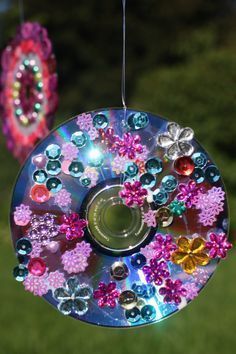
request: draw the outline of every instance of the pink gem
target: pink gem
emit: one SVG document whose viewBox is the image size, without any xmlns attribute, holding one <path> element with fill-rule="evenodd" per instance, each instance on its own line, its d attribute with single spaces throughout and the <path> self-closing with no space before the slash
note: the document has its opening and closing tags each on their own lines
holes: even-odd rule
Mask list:
<svg viewBox="0 0 236 354">
<path fill-rule="evenodd" d="M 32 160 L 33 164 L 37 167 L 40 168 L 40 169 L 45 167 L 46 163 L 46 158 L 43 154 L 39 154 L 39 155 L 34 156 Z"/>
<path fill-rule="evenodd" d="M 69 169 L 69 167 L 71 163 L 72 162 L 68 160 L 64 160 L 61 165 L 61 166 L 63 173 L 70 175 L 68 174 L 70 174 Z"/>
<path fill-rule="evenodd" d="M 32 275 L 37 276 L 41 276 L 45 273 L 46 269 L 46 265 L 42 258 L 32 258 L 29 263 L 28 268 L 29 271 Z"/>
<path fill-rule="evenodd" d="M 56 253 L 58 251 L 59 247 L 59 243 L 55 241 L 52 241 L 46 245 L 47 250 L 48 250 L 53 253 Z"/>
</svg>

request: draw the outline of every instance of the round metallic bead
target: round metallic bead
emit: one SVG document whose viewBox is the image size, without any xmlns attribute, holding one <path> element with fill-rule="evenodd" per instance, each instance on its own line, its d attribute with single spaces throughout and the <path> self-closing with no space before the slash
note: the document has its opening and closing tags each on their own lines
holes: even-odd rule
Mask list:
<svg viewBox="0 0 236 354">
<path fill-rule="evenodd" d="M 78 148 L 81 148 L 85 146 L 87 141 L 87 138 L 85 134 L 81 131 L 76 131 L 78 132 L 73 133 L 71 137 L 71 142 L 75 144 Z"/>
<path fill-rule="evenodd" d="M 59 192 L 62 188 L 62 184 L 60 180 L 61 179 L 55 178 L 57 177 L 52 177 L 47 180 L 46 185 L 47 189 L 53 193 L 55 193 Z"/>
<path fill-rule="evenodd" d="M 205 178 L 205 174 L 203 170 L 200 168 L 195 168 L 193 172 L 190 177 L 192 179 L 197 183 L 199 184 L 203 182 L 204 182 Z"/>
<path fill-rule="evenodd" d="M 40 184 L 42 184 L 46 182 L 47 177 L 47 173 L 44 170 L 40 169 L 42 170 L 37 170 L 34 172 L 32 177 L 34 182 Z"/>
<path fill-rule="evenodd" d="M 174 167 L 175 171 L 180 175 L 187 176 L 191 175 L 195 167 L 194 162 L 191 158 L 192 157 L 186 156 L 182 156 L 184 157 L 180 157 L 175 160 Z"/>
<path fill-rule="evenodd" d="M 104 129 L 108 126 L 109 122 L 109 119 L 103 114 L 96 114 L 93 118 L 93 124 L 96 129 Z"/>
<path fill-rule="evenodd" d="M 155 204 L 160 205 L 166 204 L 168 200 L 168 194 L 164 188 L 158 188 L 154 191 L 153 196 L 153 200 Z"/>
<path fill-rule="evenodd" d="M 220 178 L 220 174 L 219 171 L 216 166 L 212 165 L 210 166 L 208 166 L 205 171 L 205 178 L 206 178 L 208 182 L 213 183 L 214 183 L 218 182 Z"/>
<path fill-rule="evenodd" d="M 171 175 L 169 175 L 165 176 L 162 180 L 161 184 L 162 188 L 164 188 L 165 191 L 169 193 L 173 192 L 177 187 L 178 183 L 176 178 L 175 177 Z"/>
<path fill-rule="evenodd" d="M 129 274 L 129 270 L 126 264 L 122 262 L 118 261 L 112 264 L 110 271 L 110 274 L 113 279 L 119 281 L 123 280 L 127 278 Z"/>
<path fill-rule="evenodd" d="M 130 290 L 125 290 L 127 291 L 124 291 L 120 294 L 119 299 L 118 301 L 121 307 L 127 310 L 130 310 L 136 307 L 138 300 L 137 296 L 134 292 Z"/>
<path fill-rule="evenodd" d="M 54 160 L 58 159 L 61 155 L 61 149 L 59 145 L 55 144 L 51 144 L 46 148 L 45 153 L 48 158 L 48 159 L 53 160 Z"/>
<path fill-rule="evenodd" d="M 60 161 L 56 160 L 52 160 L 48 161 L 48 162 L 46 166 L 46 170 L 48 174 L 53 175 L 58 175 L 61 171 L 61 165 Z"/>
<path fill-rule="evenodd" d="M 134 308 L 130 310 L 126 310 L 125 312 L 125 316 L 128 322 L 133 323 L 134 323 L 138 322 L 141 318 L 141 313 L 139 309 L 137 308 L 139 307 L 134 307 Z"/>
<path fill-rule="evenodd" d="M 128 177 L 132 178 L 136 176 L 138 174 L 139 170 L 138 165 L 132 162 L 130 164 L 129 162 L 126 166 L 125 173 Z"/>
<path fill-rule="evenodd" d="M 149 173 L 147 173 L 143 174 L 140 178 L 140 182 L 141 182 L 143 187 L 146 188 L 152 188 L 154 187 L 156 183 L 156 179 L 153 175 Z"/>
<path fill-rule="evenodd" d="M 139 269 L 143 267 L 146 263 L 146 258 L 143 254 L 139 253 L 135 253 L 137 254 L 132 255 L 131 260 L 131 264 L 135 269 Z"/>
<path fill-rule="evenodd" d="M 23 265 L 21 264 L 17 266 L 13 269 L 13 275 L 16 280 L 20 282 L 23 282 L 28 275 L 28 269 Z"/>
<path fill-rule="evenodd" d="M 158 158 L 151 158 L 146 162 L 145 167 L 148 173 L 154 174 L 158 174 L 162 172 L 163 168 L 162 160 Z"/>
<path fill-rule="evenodd" d="M 158 224 L 162 227 L 167 227 L 171 225 L 173 221 L 174 218 L 169 208 L 165 207 L 162 207 L 158 209 L 156 213 L 156 217 Z"/>
<path fill-rule="evenodd" d="M 32 245 L 29 239 L 27 238 L 23 238 L 19 239 L 16 243 L 16 252 L 20 255 L 24 255 L 22 256 L 30 254 L 32 250 Z"/>
<path fill-rule="evenodd" d="M 192 159 L 196 167 L 203 168 L 206 166 L 207 162 L 207 158 L 205 154 L 201 152 L 197 152 L 192 155 Z"/>
<path fill-rule="evenodd" d="M 147 113 L 143 112 L 139 112 L 132 114 L 128 117 L 127 122 L 127 123 L 131 130 L 138 130 L 146 128 L 149 123 L 149 119 Z"/>
<path fill-rule="evenodd" d="M 141 316 L 144 321 L 151 321 L 155 320 L 156 316 L 156 310 L 154 306 L 150 305 L 145 305 L 141 310 Z"/>
<path fill-rule="evenodd" d="M 71 176 L 75 177 L 79 177 L 83 174 L 84 170 L 83 164 L 79 161 L 73 161 L 69 166 L 69 171 Z"/>
</svg>

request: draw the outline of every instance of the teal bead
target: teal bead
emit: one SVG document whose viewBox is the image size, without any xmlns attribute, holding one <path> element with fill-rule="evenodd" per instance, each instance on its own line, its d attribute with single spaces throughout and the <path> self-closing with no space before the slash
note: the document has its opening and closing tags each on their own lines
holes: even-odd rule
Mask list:
<svg viewBox="0 0 236 354">
<path fill-rule="evenodd" d="M 33 174 L 33 181 L 39 184 L 42 184 L 46 182 L 47 177 L 47 173 L 43 170 L 36 170 Z"/>
<path fill-rule="evenodd" d="M 218 182 L 220 178 L 220 174 L 219 171 L 216 166 L 212 165 L 210 166 L 208 166 L 205 171 L 205 178 L 206 178 L 208 182 L 213 183 L 214 183 Z"/>
<path fill-rule="evenodd" d="M 169 193 L 174 191 L 177 187 L 178 183 L 176 178 L 175 177 L 171 175 L 168 175 L 163 178 L 161 183 L 162 187 L 163 188 Z"/>
<path fill-rule="evenodd" d="M 153 175 L 149 173 L 147 173 L 143 174 L 140 178 L 140 182 L 141 182 L 143 187 L 146 188 L 150 188 L 154 187 L 156 183 L 156 179 Z"/>
<path fill-rule="evenodd" d="M 203 168 L 206 166 L 207 162 L 207 158 L 205 154 L 201 152 L 197 152 L 193 154 L 192 157 L 191 157 L 196 167 Z"/>
<path fill-rule="evenodd" d="M 34 107 L 34 111 L 37 112 L 39 112 L 41 109 L 41 104 L 39 103 L 35 103 Z"/>
<path fill-rule="evenodd" d="M 175 200 L 174 201 L 173 200 L 169 206 L 169 208 L 173 215 L 181 216 L 186 210 L 186 207 L 184 202 L 183 201 Z"/>
<path fill-rule="evenodd" d="M 56 160 L 52 160 L 48 161 L 48 162 L 46 166 L 46 170 L 48 174 L 53 175 L 58 175 L 61 171 L 61 165 L 60 161 Z"/>
<path fill-rule="evenodd" d="M 30 62 L 29 63 L 29 59 L 26 59 L 23 61 L 23 65 L 26 67 L 28 67 Z"/>
<path fill-rule="evenodd" d="M 81 185 L 85 187 L 88 187 L 91 183 L 91 179 L 87 177 L 82 177 L 84 178 L 80 178 Z"/>
<path fill-rule="evenodd" d="M 32 245 L 29 239 L 27 238 L 20 238 L 16 243 L 16 252 L 20 255 L 24 256 L 30 254 L 32 250 Z"/>
<path fill-rule="evenodd" d="M 28 274 L 29 273 L 27 268 L 22 264 L 21 264 L 17 266 L 13 269 L 13 275 L 15 279 L 19 282 L 23 282 L 27 276 Z"/>
<path fill-rule="evenodd" d="M 162 205 L 166 204 L 166 203 L 168 200 L 168 194 L 165 189 L 161 188 L 159 188 L 155 190 L 153 194 L 153 199 L 154 203 L 159 204 L 157 205 Z"/>
<path fill-rule="evenodd" d="M 138 322 L 141 318 L 141 314 L 140 310 L 136 307 L 134 307 L 134 308 L 130 310 L 126 310 L 125 312 L 125 316 L 128 322 L 133 323 L 134 323 Z"/>
<path fill-rule="evenodd" d="M 144 112 L 138 112 L 134 114 L 132 114 L 128 117 L 127 122 L 128 126 L 132 129 L 130 130 L 138 130 L 143 129 L 147 127 L 149 123 L 149 119 L 147 114 Z"/>
<path fill-rule="evenodd" d="M 108 126 L 109 122 L 108 118 L 103 114 L 96 114 L 93 118 L 93 124 L 95 128 L 100 129 L 104 129 Z"/>
<path fill-rule="evenodd" d="M 71 137 L 71 142 L 75 144 L 78 148 L 81 148 L 85 146 L 87 141 L 87 138 L 85 134 L 81 131 L 76 131 L 78 132 L 73 133 Z"/>
<path fill-rule="evenodd" d="M 200 183 L 204 182 L 205 178 L 205 172 L 200 168 L 195 168 L 193 172 L 190 177 L 191 178 L 197 183 L 199 184 Z"/>
<path fill-rule="evenodd" d="M 62 189 L 62 185 L 61 181 L 57 178 L 56 177 L 52 177 L 47 180 L 46 185 L 47 189 L 53 193 L 57 193 L 58 192 Z"/>
<path fill-rule="evenodd" d="M 128 163 L 126 166 L 125 173 L 128 177 L 132 178 L 136 176 L 138 174 L 139 170 L 138 166 L 134 163 Z"/>
<path fill-rule="evenodd" d="M 57 160 L 61 155 L 61 149 L 59 145 L 55 144 L 51 144 L 46 148 L 45 153 L 48 158 L 48 159 L 53 160 Z"/>
<path fill-rule="evenodd" d="M 33 72 L 36 73 L 39 71 L 39 68 L 36 64 L 33 68 Z"/>
<path fill-rule="evenodd" d="M 21 108 L 17 108 L 15 111 L 15 113 L 17 116 L 21 116 L 23 113 L 23 112 Z"/>
<path fill-rule="evenodd" d="M 144 321 L 149 321 L 147 322 L 155 320 L 156 316 L 156 308 L 155 310 L 154 306 L 150 305 L 145 305 L 141 310 L 141 316 Z"/>
<path fill-rule="evenodd" d="M 70 175 L 74 177 L 80 177 L 84 171 L 84 169 L 83 164 L 79 161 L 74 161 L 70 164 L 69 169 Z"/>
<path fill-rule="evenodd" d="M 147 171 L 148 172 L 152 174 L 158 174 L 162 172 L 163 168 L 162 160 L 158 158 L 151 158 L 146 162 L 145 167 Z"/>
</svg>

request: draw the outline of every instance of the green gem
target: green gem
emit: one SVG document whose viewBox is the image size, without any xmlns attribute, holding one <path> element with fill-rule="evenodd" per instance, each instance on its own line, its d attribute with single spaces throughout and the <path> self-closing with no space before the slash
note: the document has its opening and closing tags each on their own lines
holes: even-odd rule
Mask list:
<svg viewBox="0 0 236 354">
<path fill-rule="evenodd" d="M 38 82 L 36 86 L 38 91 L 41 91 L 43 87 L 43 83 L 41 81 L 39 82 Z"/>
<path fill-rule="evenodd" d="M 79 148 L 80 148 L 84 147 L 87 141 L 87 138 L 85 134 L 81 131 L 78 131 L 73 134 L 72 133 L 71 139 L 72 143 L 73 143 Z"/>
<path fill-rule="evenodd" d="M 180 216 L 186 211 L 186 207 L 184 202 L 183 201 L 175 200 L 174 201 L 173 200 L 169 206 L 170 211 L 175 215 Z"/>
<path fill-rule="evenodd" d="M 23 62 L 23 65 L 26 67 L 28 67 L 30 63 L 31 62 L 27 59 L 26 58 Z"/>
<path fill-rule="evenodd" d="M 93 124 L 95 128 L 100 129 L 104 129 L 108 126 L 109 122 L 108 118 L 103 114 L 98 114 L 93 117 Z"/>
<path fill-rule="evenodd" d="M 41 109 L 41 104 L 39 103 L 35 103 L 34 108 L 35 112 L 39 112 Z"/>
<path fill-rule="evenodd" d="M 48 158 L 52 160 L 55 160 L 59 158 L 61 154 L 61 149 L 59 145 L 53 144 L 51 144 L 46 148 L 45 153 Z"/>
<path fill-rule="evenodd" d="M 134 163 L 128 163 L 126 166 L 125 174 L 129 177 L 131 177 L 131 178 L 136 176 L 138 174 L 139 170 L 138 166 Z"/>
<path fill-rule="evenodd" d="M 69 169 L 70 175 L 72 175 L 74 177 L 80 177 L 84 171 L 84 168 L 82 163 L 78 161 L 74 161 L 70 164 Z"/>
<path fill-rule="evenodd" d="M 36 170 L 33 174 L 33 178 L 34 182 L 39 183 L 37 184 L 42 184 L 46 181 L 47 177 L 47 173 L 43 170 Z"/>
<path fill-rule="evenodd" d="M 58 175 L 61 171 L 61 165 L 60 161 L 56 160 L 52 160 L 48 161 L 48 162 L 46 166 L 46 171 L 49 173 L 47 174 L 54 175 Z"/>
<path fill-rule="evenodd" d="M 61 182 L 58 178 L 54 177 L 47 179 L 46 185 L 47 189 L 53 193 L 56 193 L 60 191 L 62 187 L 62 183 Z"/>
<path fill-rule="evenodd" d="M 33 68 L 33 72 L 36 73 L 39 71 L 39 68 L 36 64 Z"/>
<path fill-rule="evenodd" d="M 16 109 L 15 114 L 18 116 L 22 115 L 23 112 L 21 108 L 17 108 L 19 109 Z"/>
</svg>

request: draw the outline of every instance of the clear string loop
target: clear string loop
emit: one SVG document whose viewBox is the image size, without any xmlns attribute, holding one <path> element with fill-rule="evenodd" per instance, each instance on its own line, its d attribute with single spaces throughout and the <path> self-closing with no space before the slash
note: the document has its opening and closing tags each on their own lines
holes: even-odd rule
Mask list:
<svg viewBox="0 0 236 354">
<path fill-rule="evenodd" d="M 18 5 L 19 13 L 20 23 L 23 24 L 24 22 L 24 4 L 23 0 L 18 0 Z"/>
<path fill-rule="evenodd" d="M 123 18 L 122 17 L 123 24 L 122 28 L 123 34 L 123 39 L 122 58 L 122 70 L 121 89 L 121 96 L 123 108 L 125 109 L 127 108 L 126 103 L 126 0 L 122 0 Z"/>
</svg>

